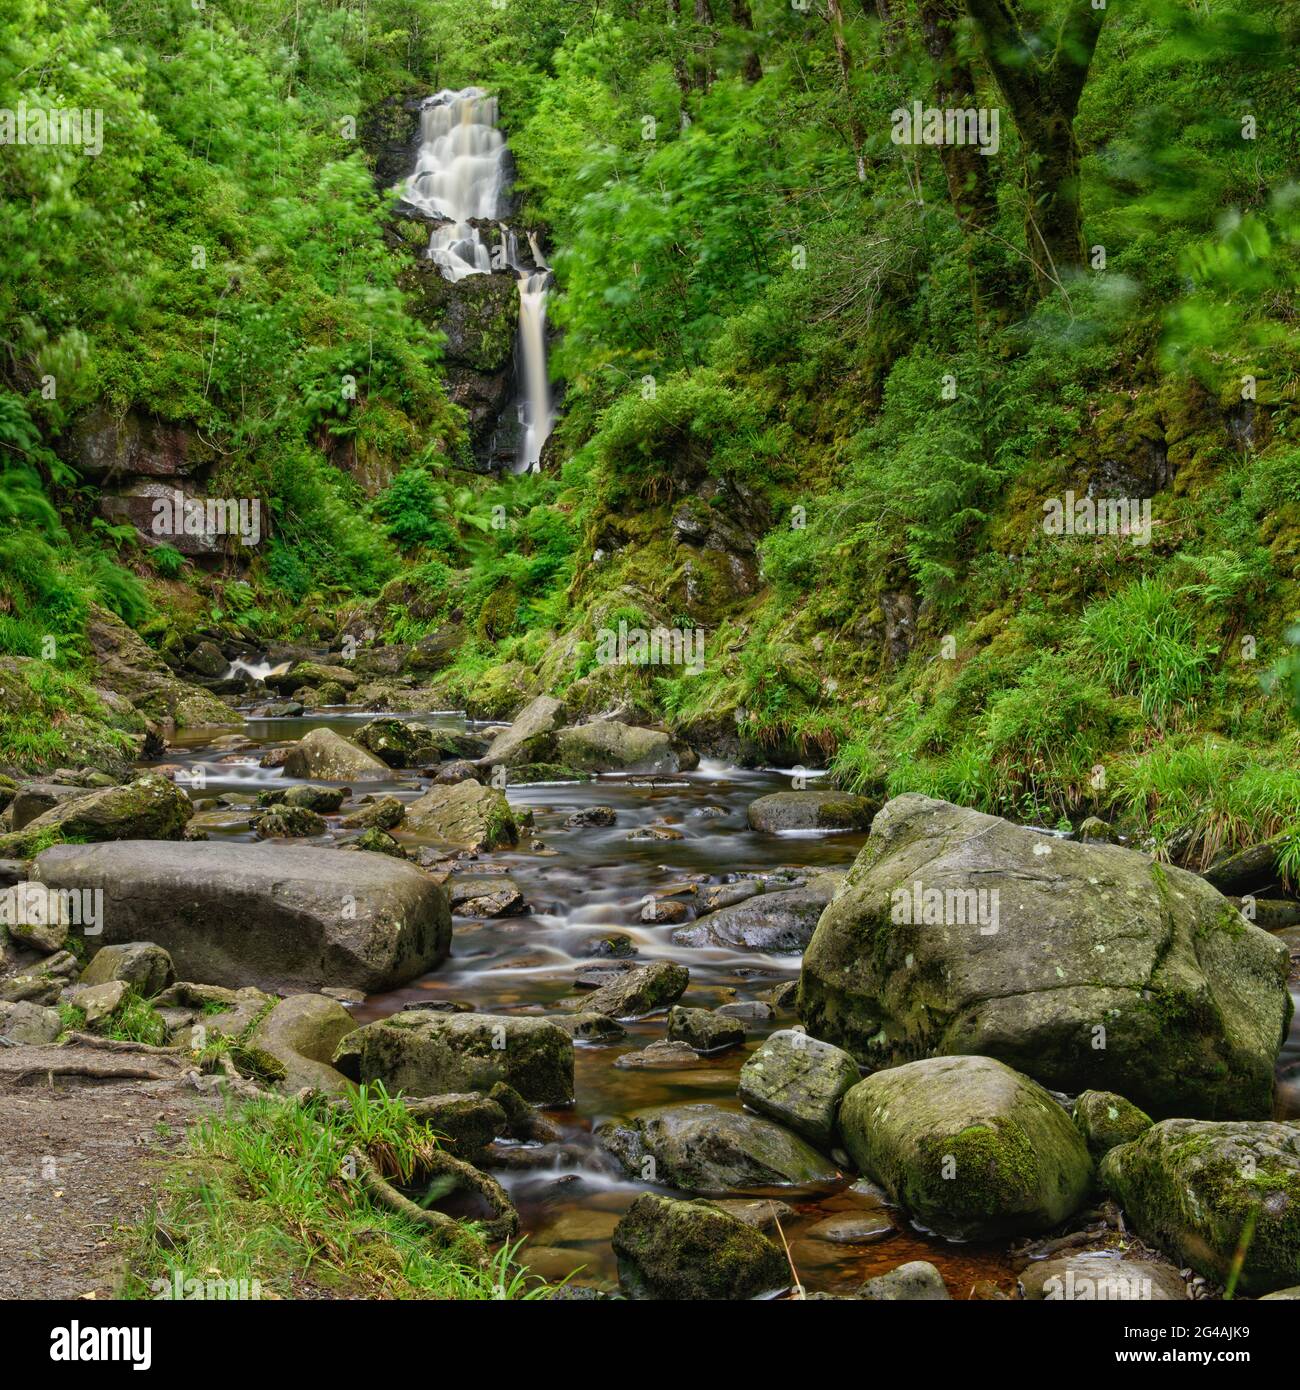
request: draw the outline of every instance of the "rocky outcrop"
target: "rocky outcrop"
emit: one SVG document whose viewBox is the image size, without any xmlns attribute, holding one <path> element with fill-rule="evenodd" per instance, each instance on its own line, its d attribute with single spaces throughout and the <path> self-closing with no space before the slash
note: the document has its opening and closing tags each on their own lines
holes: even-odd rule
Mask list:
<svg viewBox="0 0 1300 1390">
<path fill-rule="evenodd" d="M 842 1101 L 838 1122 L 844 1143 L 860 1170 L 884 1188 L 920 1225 L 950 1240 L 986 1239 L 1048 1230 L 1075 1212 L 1089 1193 L 1094 1169 L 1082 1138 L 1062 1107 L 1035 1083 L 994 1059 L 982 1057 L 931 1058 L 874 1074 L 851 1088 Z"/>
<path fill-rule="evenodd" d="M 1145 1241 L 1162 1248 L 1175 1260 L 1219 1282 L 1226 1282 L 1236 1252 L 1243 1254 L 1236 1292 L 1255 1296 L 1294 1285 L 1300 1265 L 1300 1123 L 1205 1122 L 1175 1118 L 1154 1125 L 1138 1139 L 1110 1150 L 1099 1167 L 1102 1186 L 1121 1203 L 1128 1219 Z"/>
<path fill-rule="evenodd" d="M 897 797 L 880 812 L 846 882 L 824 913 L 803 960 L 798 1009 L 809 1030 L 876 1067 L 930 1054 L 977 1054 L 998 1058 L 1055 1089 L 1075 1094 L 1088 1088 L 1114 1090 L 1152 1114 L 1255 1116 L 1270 1113 L 1274 1063 L 1289 1013 L 1286 947 L 1252 925 L 1203 879 L 1116 846 L 1072 843 L 920 795 Z"/>
<path fill-rule="evenodd" d="M 430 970 L 445 958 L 450 944 L 450 917 L 444 891 L 413 866 L 384 857 L 316 847 L 124 841 L 98 845 L 59 845 L 40 854 L 32 875 L 51 888 L 101 889 L 103 893 L 103 944 L 150 940 L 167 950 L 181 976 L 211 984 L 305 990 L 327 985 L 351 986 L 369 992 L 390 989 Z"/>
</svg>

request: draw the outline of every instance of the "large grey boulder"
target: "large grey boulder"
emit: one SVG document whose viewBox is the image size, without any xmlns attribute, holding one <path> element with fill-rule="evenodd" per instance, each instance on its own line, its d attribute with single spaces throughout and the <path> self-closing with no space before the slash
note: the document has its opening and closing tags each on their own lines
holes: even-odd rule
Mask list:
<svg viewBox="0 0 1300 1390">
<path fill-rule="evenodd" d="M 756 799 L 748 808 L 747 817 L 751 829 L 771 833 L 816 830 L 867 830 L 876 807 L 866 798 L 849 793 L 831 790 L 806 790 L 774 793 Z"/>
<path fill-rule="evenodd" d="M 318 728 L 310 731 L 289 752 L 283 764 L 285 775 L 290 777 L 340 782 L 381 780 L 390 776 L 389 768 L 383 761 L 329 729 Z"/>
<path fill-rule="evenodd" d="M 406 808 L 405 829 L 448 845 L 479 851 L 491 850 L 501 845 L 514 845 L 518 839 L 518 828 L 503 792 L 467 779 L 452 785 L 435 785 Z"/>
<path fill-rule="evenodd" d="M 1067 841 L 911 793 L 884 806 L 844 885 L 823 914 L 803 961 L 798 1010 L 809 1030 L 878 1068 L 926 1054 L 975 1054 L 996 1057 L 1061 1092 L 1110 1089 L 1155 1115 L 1263 1116 L 1270 1112 L 1274 1063 L 1290 1012 L 1286 947 L 1255 927 L 1203 879 L 1123 848 Z"/>
<path fill-rule="evenodd" d="M 818 1148 L 827 1151 L 834 1142 L 837 1114 L 844 1095 L 861 1079 L 857 1062 L 846 1052 L 797 1030 L 788 1029 L 773 1033 L 746 1061 L 739 1076 L 739 1097 L 746 1105 L 800 1133 Z"/>
<path fill-rule="evenodd" d="M 80 984 L 95 985 L 121 979 L 144 998 L 151 998 L 166 989 L 175 979 L 173 963 L 167 951 L 152 942 L 139 941 L 103 946 L 96 952 L 80 976 Z"/>
<path fill-rule="evenodd" d="M 1171 1118 L 1153 1126 L 1137 1139 L 1110 1150 L 1100 1164 L 1101 1185 L 1121 1203 L 1129 1222 L 1146 1241 L 1219 1283 L 1227 1280 L 1237 1250 L 1243 1251 L 1237 1292 L 1255 1296 L 1295 1285 L 1300 1269 L 1300 1122 L 1210 1122 Z"/>
<path fill-rule="evenodd" d="M 691 1301 L 748 1299 L 781 1289 L 789 1283 L 789 1269 L 781 1249 L 748 1223 L 707 1203 L 679 1201 L 645 1193 L 636 1200 L 616 1226 L 611 1242 L 618 1261 L 620 1283 L 633 1299 Z"/>
<path fill-rule="evenodd" d="M 569 1105 L 574 1099 L 573 1043 L 569 1036 L 548 1019 L 523 1016 L 475 1014 L 442 1015 L 420 1010 L 398 1014 L 360 1028 L 343 1040 L 333 1064 L 353 1081 L 366 1082 L 382 1081 L 389 1090 L 424 1096 L 451 1092 L 488 1091 L 498 1082 L 505 1082 L 530 1102 L 553 1106 Z"/>
<path fill-rule="evenodd" d="M 561 730 L 557 737 L 557 762 L 581 771 L 647 774 L 673 773 L 680 770 L 680 761 L 666 732 L 628 725 L 614 720 L 599 720 Z"/>
<path fill-rule="evenodd" d="M 828 873 L 817 876 L 803 887 L 763 893 L 719 909 L 673 933 L 674 944 L 687 947 L 724 947 L 778 954 L 801 953 L 809 944 L 822 914 L 842 880 L 842 875 Z"/>
<path fill-rule="evenodd" d="M 843 1142 L 861 1171 L 878 1183 L 924 1227 L 948 1239 L 990 1239 L 1047 1230 L 1070 1216 L 1088 1196 L 1094 1169 L 1084 1141 L 1063 1108 L 1040 1086 L 997 1061 L 982 1057 L 931 1058 L 874 1074 L 850 1089 L 841 1103 L 839 1125 Z"/>
<path fill-rule="evenodd" d="M 553 761 L 556 743 L 555 736 L 565 719 L 565 708 L 562 702 L 542 694 L 532 701 L 516 718 L 508 729 L 497 735 L 481 759 L 483 766 L 512 766 L 521 764 Z"/>
<path fill-rule="evenodd" d="M 704 1103 L 650 1108 L 623 1120 L 606 1123 L 596 1133 L 601 1143 L 634 1178 L 701 1194 L 759 1191 L 781 1186 L 823 1192 L 838 1183 L 842 1176 L 838 1169 L 799 1137 L 767 1119 Z"/>
<path fill-rule="evenodd" d="M 156 774 L 146 774 L 129 783 L 82 792 L 78 797 L 60 798 L 55 804 L 26 823 L 20 831 L 0 837 L 0 855 L 26 856 L 41 840 L 47 842 L 51 835 L 60 839 L 96 842 L 127 839 L 148 840 L 179 839 L 194 811 L 188 796 L 167 778 Z"/>
<path fill-rule="evenodd" d="M 100 889 L 104 901 L 102 945 L 149 940 L 166 949 L 181 976 L 211 984 L 305 991 L 327 985 L 346 985 L 372 992 L 393 988 L 434 968 L 447 956 L 452 928 L 445 892 L 414 866 L 384 857 L 302 846 L 124 841 L 98 845 L 59 845 L 45 851 L 36 859 L 32 875 L 52 888 Z"/>
</svg>

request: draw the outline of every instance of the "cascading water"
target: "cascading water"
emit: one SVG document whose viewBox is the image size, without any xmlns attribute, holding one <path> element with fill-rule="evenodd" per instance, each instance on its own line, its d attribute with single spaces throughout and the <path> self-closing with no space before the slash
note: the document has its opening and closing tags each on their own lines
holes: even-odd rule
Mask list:
<svg viewBox="0 0 1300 1390">
<path fill-rule="evenodd" d="M 535 471 L 555 420 L 547 371 L 546 304 L 552 277 L 531 232 L 528 236 L 532 265 L 520 258 L 516 234 L 500 220 L 502 195 L 506 184 L 505 140 L 497 128 L 497 100 L 476 87 L 459 91 L 443 91 L 426 101 L 421 113 L 421 141 L 414 170 L 403 191 L 405 201 L 440 222 L 432 231 L 427 253 L 448 280 L 457 282 L 468 276 L 510 268 L 517 276 L 520 305 L 517 361 L 519 388 L 517 409 L 522 434 L 514 472 Z M 477 223 L 494 223 L 499 226 L 500 241 L 492 248 Z"/>
</svg>

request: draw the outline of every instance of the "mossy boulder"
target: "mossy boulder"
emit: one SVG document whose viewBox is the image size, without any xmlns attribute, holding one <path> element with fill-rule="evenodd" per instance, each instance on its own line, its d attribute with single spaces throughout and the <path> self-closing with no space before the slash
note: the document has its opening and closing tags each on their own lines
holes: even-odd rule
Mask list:
<svg viewBox="0 0 1300 1390">
<path fill-rule="evenodd" d="M 581 771 L 594 772 L 621 772 L 633 774 L 656 774 L 678 772 L 680 764 L 668 734 L 662 731 L 636 727 L 613 720 L 599 720 L 561 730 L 556 737 L 557 761 Z"/>
<path fill-rule="evenodd" d="M 1136 1139 L 1154 1123 L 1149 1115 L 1123 1097 L 1109 1092 L 1086 1091 L 1076 1099 L 1072 1112 L 1075 1124 L 1084 1138 L 1090 1153 L 1097 1162 L 1112 1148 Z"/>
<path fill-rule="evenodd" d="M 383 831 L 390 830 L 401 824 L 405 817 L 405 807 L 398 798 L 391 796 L 383 796 L 360 806 L 343 818 L 342 825 L 349 829 L 377 829 Z"/>
<path fill-rule="evenodd" d="M 565 720 L 565 709 L 562 702 L 548 696 L 538 696 L 521 711 L 509 728 L 498 734 L 481 758 L 484 767 L 509 766 L 555 761 L 556 735 Z"/>
<path fill-rule="evenodd" d="M 503 845 L 515 845 L 519 839 L 518 827 L 505 796 L 496 788 L 484 786 L 477 781 L 467 780 L 450 785 L 436 785 L 406 808 L 405 829 L 448 845 L 479 851 L 491 850 Z"/>
<path fill-rule="evenodd" d="M 329 685 L 336 686 L 347 692 L 355 690 L 360 682 L 358 675 L 348 667 L 312 661 L 298 661 L 289 666 L 287 670 L 272 672 L 266 676 L 265 683 L 271 688 L 284 695 L 294 694 L 301 688 L 317 688 Z"/>
<path fill-rule="evenodd" d="M 95 985 L 121 979 L 144 998 L 151 998 L 166 989 L 175 979 L 173 963 L 167 951 L 152 942 L 138 941 L 103 946 L 94 954 L 80 976 L 80 984 Z"/>
<path fill-rule="evenodd" d="M 346 788 L 309 784 L 302 784 L 272 790 L 258 794 L 258 804 L 266 806 L 285 806 L 305 809 L 320 814 L 333 814 L 339 810 L 347 793 Z"/>
<path fill-rule="evenodd" d="M 340 782 L 381 780 L 390 775 L 387 765 L 359 746 L 328 729 L 318 728 L 312 730 L 291 749 L 283 764 L 284 774 L 289 777 Z"/>
<path fill-rule="evenodd" d="M 306 838 L 324 834 L 327 827 L 321 816 L 305 807 L 283 804 L 271 807 L 260 814 L 254 823 L 257 836 L 262 839 L 283 838 Z"/>
<path fill-rule="evenodd" d="M 751 829 L 769 833 L 815 830 L 867 830 L 877 807 L 865 797 L 832 790 L 807 790 L 774 793 L 758 798 L 748 807 L 747 818 Z"/>
<path fill-rule="evenodd" d="M 817 1193 L 828 1191 L 841 1181 L 842 1173 L 801 1138 L 767 1119 L 705 1103 L 650 1108 L 622 1120 L 605 1123 L 597 1132 L 598 1139 L 632 1177 L 694 1193 L 722 1195 L 734 1192 L 759 1192 L 778 1187 Z"/>
<path fill-rule="evenodd" d="M 268 1054 L 279 1066 L 266 1070 L 276 1073 L 283 1088 L 290 1092 L 309 1086 L 327 1094 L 340 1094 L 347 1089 L 347 1081 L 330 1063 L 343 1037 L 356 1030 L 356 1022 L 341 1003 L 322 994 L 293 994 L 278 1003 L 258 1023 L 247 1043 L 249 1052 Z"/>
<path fill-rule="evenodd" d="M 630 1019 L 642 1017 L 674 1004 L 682 996 L 689 982 L 689 970 L 673 961 L 657 961 L 618 974 L 589 994 L 561 1002 L 581 1011 L 599 1013 L 615 1019 Z"/>
<path fill-rule="evenodd" d="M 399 768 L 414 766 L 428 760 L 429 744 L 422 737 L 423 731 L 406 721 L 393 718 L 381 718 L 369 722 L 358 731 L 355 737 L 356 743 L 373 754 L 389 766 Z"/>
<path fill-rule="evenodd" d="M 811 1033 L 843 1047 L 869 1066 L 884 1067 L 925 1055 L 970 1054 L 995 1057 L 1058 1091 L 1108 1090 L 1124 1095 L 1152 1115 L 1264 1116 L 1270 1113 L 1274 1064 L 1290 1015 L 1286 947 L 1254 926 L 1201 878 L 1116 846 L 1069 841 L 911 793 L 884 806 L 845 883 L 823 913 L 803 960 L 798 1011 Z"/>
<path fill-rule="evenodd" d="M 25 857 L 37 846 L 60 840 L 95 842 L 113 840 L 169 840 L 181 837 L 194 811 L 188 796 L 163 775 L 147 774 L 127 784 L 96 789 L 59 802 L 14 833 L 0 837 L 0 857 Z"/>
<path fill-rule="evenodd" d="M 790 1272 L 781 1249 L 749 1224 L 706 1203 L 678 1201 L 646 1193 L 638 1197 L 616 1226 L 611 1242 L 618 1261 L 620 1282 L 631 1299 L 686 1301 L 751 1299 L 787 1286 Z"/>
<path fill-rule="evenodd" d="M 573 1042 L 564 1032 L 546 1019 L 518 1016 L 475 1014 L 442 1015 L 418 1010 L 370 1023 L 344 1039 L 333 1064 L 352 1080 L 369 1083 L 381 1080 L 389 1090 L 422 1096 L 452 1092 L 485 1091 L 503 1081 L 532 1103 L 554 1106 L 570 1105 L 574 1098 Z"/>
<path fill-rule="evenodd" d="M 722 947 L 778 954 L 801 953 L 809 944 L 822 914 L 842 879 L 837 873 L 817 876 L 803 887 L 752 895 L 708 914 L 702 919 L 676 930 L 673 934 L 674 944 L 689 947 Z"/>
<path fill-rule="evenodd" d="M 1300 1124 L 1283 1122 L 1210 1122 L 1173 1118 L 1154 1125 L 1136 1140 L 1112 1149 L 1100 1163 L 1101 1185 L 1121 1204 L 1130 1223 L 1147 1242 L 1164 1250 L 1174 1259 L 1221 1283 L 1227 1280 L 1236 1250 L 1245 1251 L 1236 1291 L 1256 1297 L 1300 1282 Z"/>
<path fill-rule="evenodd" d="M 772 1034 L 746 1061 L 739 1076 L 739 1097 L 747 1106 L 795 1130 L 823 1151 L 829 1150 L 834 1141 L 838 1111 L 844 1095 L 861 1079 L 858 1065 L 850 1055 L 799 1030 L 785 1029 Z"/>
<path fill-rule="evenodd" d="M 671 1040 L 685 1041 L 696 1052 L 714 1052 L 740 1045 L 745 1040 L 746 1030 L 742 1021 L 706 1009 L 690 1008 L 677 1005 L 668 1010 L 667 1037 Z"/>
<path fill-rule="evenodd" d="M 1083 1140 L 1063 1108 L 1040 1086 L 996 1060 L 979 1056 L 926 1059 L 872 1075 L 848 1090 L 840 1107 L 839 1124 L 844 1144 L 861 1171 L 884 1188 L 919 1224 L 950 1240 L 991 1239 L 1047 1230 L 1069 1217 L 1088 1196 L 1094 1168 Z"/>
</svg>

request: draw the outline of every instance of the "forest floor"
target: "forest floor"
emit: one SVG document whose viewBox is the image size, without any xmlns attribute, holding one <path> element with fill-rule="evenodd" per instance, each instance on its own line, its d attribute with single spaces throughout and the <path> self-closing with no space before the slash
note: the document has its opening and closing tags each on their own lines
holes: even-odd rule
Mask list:
<svg viewBox="0 0 1300 1390">
<path fill-rule="evenodd" d="M 176 1058 L 111 1053 L 75 1045 L 57 1049 L 24 1046 L 0 1049 L 0 1289 L 0 1299 L 114 1298 L 123 1271 L 124 1251 L 115 1232 L 138 1224 L 148 1211 L 162 1176 L 161 1161 L 174 1155 L 183 1142 L 187 1126 L 218 1106 L 218 1098 L 195 1089 Z M 47 1075 L 53 1060 L 61 1069 L 84 1067 L 96 1076 Z M 176 1074 L 159 1080 L 138 1080 L 141 1071 Z"/>
</svg>

